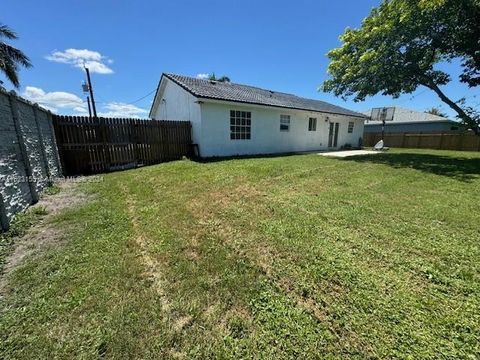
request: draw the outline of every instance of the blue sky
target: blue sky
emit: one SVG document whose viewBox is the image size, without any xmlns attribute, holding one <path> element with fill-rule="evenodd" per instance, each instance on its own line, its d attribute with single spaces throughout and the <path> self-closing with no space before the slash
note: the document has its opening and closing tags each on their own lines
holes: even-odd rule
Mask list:
<svg viewBox="0 0 480 360">
<path fill-rule="evenodd" d="M 98 111 L 106 115 L 126 115 L 146 117 L 154 94 L 137 101 L 155 89 L 162 71 L 194 76 L 198 74 L 214 72 L 218 75 L 227 75 L 235 82 L 257 86 L 330 102 L 355 110 L 365 110 L 372 107 L 398 105 L 423 111 L 436 105 L 449 114 L 453 114 L 432 92 L 419 88 L 415 93 L 395 99 L 381 96 L 370 98 L 362 103 L 346 102 L 329 94 L 318 92 L 317 88 L 327 77 L 327 52 L 340 44 L 338 37 L 346 27 L 358 27 L 371 8 L 379 4 L 379 0 L 347 0 L 323 1 L 315 0 L 279 1 L 244 0 L 240 1 L 189 1 L 55 0 L 18 0 L 4 3 L 0 21 L 12 27 L 21 38 L 14 43 L 32 59 L 35 68 L 21 71 L 21 94 L 47 106 L 58 113 L 80 113 L 85 111 L 84 97 L 80 88 L 85 75 L 78 65 L 81 58 L 88 60 L 95 71 L 92 75 Z M 454 100 L 465 96 L 473 106 L 480 103 L 480 93 L 454 81 L 444 89 Z M 459 73 L 458 64 L 445 64 L 444 68 L 450 73 Z M 11 90 L 11 85 L 5 80 L 5 87 Z"/>
</svg>

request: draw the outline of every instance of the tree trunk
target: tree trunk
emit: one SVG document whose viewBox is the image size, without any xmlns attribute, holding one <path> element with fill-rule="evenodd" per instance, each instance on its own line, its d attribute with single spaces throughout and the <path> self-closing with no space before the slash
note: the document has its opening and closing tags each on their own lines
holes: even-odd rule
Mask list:
<svg viewBox="0 0 480 360">
<path fill-rule="evenodd" d="M 474 132 L 478 136 L 480 136 L 480 129 L 479 125 L 476 120 L 467 114 L 458 104 L 447 97 L 442 91 L 436 83 L 432 82 L 428 82 L 423 84 L 423 85 L 432 90 L 439 96 L 439 98 L 458 114 L 459 118 L 465 122 Z"/>
</svg>

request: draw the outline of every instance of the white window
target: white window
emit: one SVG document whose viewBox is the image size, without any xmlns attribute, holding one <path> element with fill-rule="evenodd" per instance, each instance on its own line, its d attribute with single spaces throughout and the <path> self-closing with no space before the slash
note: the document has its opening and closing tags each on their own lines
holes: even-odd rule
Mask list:
<svg viewBox="0 0 480 360">
<path fill-rule="evenodd" d="M 309 131 L 316 131 L 317 123 L 317 118 L 309 118 L 308 132 Z"/>
<path fill-rule="evenodd" d="M 349 122 L 348 125 L 348 133 L 353 133 L 354 127 L 354 122 Z"/>
<path fill-rule="evenodd" d="M 280 131 L 289 131 L 290 125 L 290 115 L 280 115 Z"/>
<path fill-rule="evenodd" d="M 251 112 L 231 110 L 230 113 L 230 140 L 247 140 L 251 139 Z"/>
</svg>

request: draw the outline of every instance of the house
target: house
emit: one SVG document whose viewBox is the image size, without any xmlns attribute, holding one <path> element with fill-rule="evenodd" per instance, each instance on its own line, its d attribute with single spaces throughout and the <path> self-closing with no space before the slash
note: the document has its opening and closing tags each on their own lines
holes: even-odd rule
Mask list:
<svg viewBox="0 0 480 360">
<path fill-rule="evenodd" d="M 444 133 L 461 132 L 467 130 L 464 126 L 458 122 L 444 117 L 422 112 L 399 107 L 390 108 L 393 112 L 393 121 L 386 121 L 385 128 L 385 133 Z M 367 119 L 365 123 L 365 133 L 382 133 L 382 121 Z M 369 116 L 372 112 L 367 110 L 364 114 Z"/>
<path fill-rule="evenodd" d="M 361 114 L 321 101 L 303 98 L 293 95 L 250 86 L 209 80 L 170 74 L 162 74 L 150 112 L 150 118 L 157 119 L 188 120 L 192 125 L 192 140 L 198 147 L 199 155 L 205 157 L 282 153 L 338 149 L 351 146 L 356 147 L 361 145 L 365 116 Z"/>
</svg>

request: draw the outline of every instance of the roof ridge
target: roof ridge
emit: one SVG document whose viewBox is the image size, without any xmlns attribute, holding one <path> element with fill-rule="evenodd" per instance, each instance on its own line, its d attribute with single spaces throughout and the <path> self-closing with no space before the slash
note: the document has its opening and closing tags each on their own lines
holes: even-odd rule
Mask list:
<svg viewBox="0 0 480 360">
<path fill-rule="evenodd" d="M 219 84 L 231 85 L 247 87 L 249 88 L 261 90 L 275 93 L 279 94 L 283 94 L 297 97 L 302 98 L 297 95 L 290 93 L 263 88 L 256 86 L 245 84 L 233 82 L 222 82 L 215 80 L 212 81 L 216 81 Z M 211 82 L 212 80 L 206 79 L 190 76 L 178 74 L 168 73 L 163 73 L 166 75 L 173 76 L 177 76 L 199 81 Z"/>
</svg>

